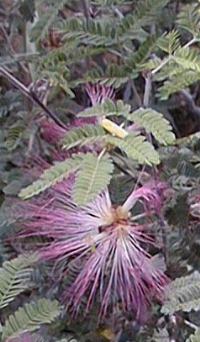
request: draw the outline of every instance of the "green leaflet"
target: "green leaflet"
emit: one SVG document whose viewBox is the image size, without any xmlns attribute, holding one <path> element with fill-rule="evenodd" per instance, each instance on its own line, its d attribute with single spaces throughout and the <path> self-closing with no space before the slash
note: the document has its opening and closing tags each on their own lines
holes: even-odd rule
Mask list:
<svg viewBox="0 0 200 342">
<path fill-rule="evenodd" d="M 131 31 L 131 33 L 139 27 L 150 24 L 155 20 L 155 18 L 159 13 L 167 4 L 170 0 L 142 0 L 144 1 L 140 1 L 134 10 L 134 14 L 132 15 L 125 16 L 122 20 L 120 24 L 118 29 L 119 35 L 121 34 L 125 38 Z"/>
<path fill-rule="evenodd" d="M 74 82 L 71 84 L 78 85 L 81 83 L 90 82 L 95 84 L 96 83 L 107 86 L 111 86 L 114 88 L 118 88 L 122 85 L 129 81 L 128 80 L 136 78 L 138 76 L 138 72 L 132 67 L 131 60 L 130 61 L 130 65 L 129 67 L 128 63 L 125 65 L 108 64 L 108 65 L 105 71 L 103 69 L 99 67 L 99 68 L 96 67 L 88 71 L 84 74 L 82 79 L 79 79 Z"/>
<path fill-rule="evenodd" d="M 150 36 L 152 37 L 148 37 L 144 42 L 142 42 L 138 50 L 128 59 L 127 64 L 130 68 L 134 68 L 134 69 L 143 64 L 149 56 L 151 52 L 152 52 L 156 45 L 157 39 L 158 38 L 154 36 Z"/>
<path fill-rule="evenodd" d="M 94 143 L 103 140 L 103 138 L 106 134 L 106 133 L 102 127 L 97 125 L 87 125 L 83 127 L 77 127 L 73 129 L 70 130 L 62 140 L 61 142 L 63 146 L 64 149 L 69 149 L 78 145 L 83 146 L 89 143 Z"/>
<path fill-rule="evenodd" d="M 92 107 L 90 107 L 79 113 L 78 116 L 83 117 L 92 117 L 96 116 L 100 117 L 105 116 L 122 116 L 127 117 L 130 111 L 131 107 L 130 105 L 126 104 L 121 100 L 114 102 L 112 100 L 108 99 L 106 101 L 101 104 L 98 104 Z"/>
<path fill-rule="evenodd" d="M 199 33 L 200 17 L 198 4 L 194 3 L 193 3 L 184 6 L 178 15 L 178 17 L 177 22 L 178 26 L 190 32 L 193 36 L 198 37 L 199 37 Z"/>
<path fill-rule="evenodd" d="M 186 70 L 182 69 L 182 71 L 178 71 L 180 72 L 174 76 L 170 77 L 170 79 L 165 81 L 163 85 L 159 88 L 159 94 L 158 92 L 159 97 L 163 100 L 167 100 L 169 97 L 171 95 L 186 88 L 200 80 L 200 72 L 198 72 L 191 70 Z"/>
<path fill-rule="evenodd" d="M 81 160 L 81 159 L 80 155 L 78 155 L 73 158 L 64 160 L 65 161 L 57 162 L 57 163 L 46 170 L 44 172 L 37 181 L 34 182 L 29 186 L 21 190 L 20 194 L 19 192 L 19 197 L 26 199 L 38 194 L 43 191 L 59 182 L 68 177 L 70 173 L 74 171 L 79 167 Z"/>
<path fill-rule="evenodd" d="M 5 323 L 5 326 L 3 326 L 2 335 L 2 339 L 4 340 L 9 337 L 14 337 L 18 336 L 22 333 L 28 331 L 32 332 L 40 328 L 40 324 L 47 324 L 52 322 L 60 313 L 61 308 L 58 301 L 54 300 L 53 301 L 46 299 L 40 299 L 35 302 L 26 304 L 18 309 L 14 314 L 9 316 Z"/>
<path fill-rule="evenodd" d="M 36 262 L 38 258 L 36 254 L 30 255 L 22 255 L 10 261 L 6 261 L 0 269 L 0 309 L 6 307 L 11 301 L 15 299 L 15 297 L 28 288 L 30 281 L 30 277 L 33 270 L 31 266 Z"/>
<path fill-rule="evenodd" d="M 91 18 L 87 21 L 84 19 L 81 20 L 77 18 L 72 18 L 67 21 L 63 21 L 60 25 L 60 32 L 62 32 L 64 40 L 71 40 L 83 43 L 83 44 L 91 46 L 109 46 L 117 43 L 117 39 L 116 41 L 116 36 L 112 20 L 110 22 L 102 20 L 91 19 Z"/>
<path fill-rule="evenodd" d="M 165 119 L 162 114 L 150 108 L 145 109 L 141 108 L 130 114 L 129 119 L 145 129 L 147 132 L 152 134 L 158 142 L 164 145 L 172 144 L 175 140 L 175 136 L 172 131 L 172 128 L 168 120 Z"/>
<path fill-rule="evenodd" d="M 160 162 L 158 153 L 157 152 L 154 148 L 152 144 L 145 140 L 145 137 L 141 135 L 129 134 L 126 138 L 122 139 L 119 139 L 115 137 L 109 137 L 107 138 L 107 142 L 114 145 L 114 146 L 118 147 L 127 154 L 127 156 L 135 160 L 140 164 L 156 165 Z"/>
<path fill-rule="evenodd" d="M 166 33 L 161 37 L 158 39 L 157 44 L 160 49 L 165 52 L 169 54 L 172 54 L 176 49 L 180 47 L 179 34 L 179 32 L 175 30 L 170 31 L 172 32 Z"/>
<path fill-rule="evenodd" d="M 200 58 L 198 50 L 192 49 L 194 48 L 185 47 L 181 47 L 176 50 L 173 56 L 173 58 L 177 64 L 181 65 L 184 69 L 193 70 L 199 73 L 200 71 Z"/>
<path fill-rule="evenodd" d="M 74 188 L 73 197 L 75 202 L 79 205 L 84 205 L 91 201 L 102 191 L 103 191 L 110 182 L 112 173 L 114 168 L 111 160 L 107 154 L 98 156 L 88 153 L 84 158 L 79 171 L 78 172 Z"/>
<path fill-rule="evenodd" d="M 183 277 L 178 278 L 173 281 L 168 287 L 166 291 L 166 299 L 162 308 L 162 312 L 165 314 L 172 314 L 175 312 L 180 310 L 188 312 L 192 310 L 200 310 L 200 274 L 196 272 L 190 275 Z"/>
<path fill-rule="evenodd" d="M 10 151 L 12 151 L 17 147 L 20 142 L 25 130 L 25 126 L 22 123 L 18 122 L 17 123 L 11 126 L 8 130 L 6 139 L 5 143 L 5 147 Z"/>
</svg>

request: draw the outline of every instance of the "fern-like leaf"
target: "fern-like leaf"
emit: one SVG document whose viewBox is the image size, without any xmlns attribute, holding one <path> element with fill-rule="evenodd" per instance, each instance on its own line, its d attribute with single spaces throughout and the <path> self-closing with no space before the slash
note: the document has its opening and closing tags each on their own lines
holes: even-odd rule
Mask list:
<svg viewBox="0 0 200 342">
<path fill-rule="evenodd" d="M 73 18 L 61 23 L 59 31 L 63 34 L 63 40 L 71 40 L 79 42 L 86 45 L 101 46 L 110 46 L 116 43 L 116 36 L 112 21 L 108 22 L 109 21 L 91 19 L 87 21 L 86 20 L 82 20 L 75 18 Z"/>
<path fill-rule="evenodd" d="M 74 188 L 74 192 L 73 197 L 75 201 L 78 205 L 84 205 L 93 200 L 95 197 L 97 195 L 106 188 L 106 186 L 110 183 L 111 177 L 113 170 L 113 165 L 111 160 L 107 154 L 103 155 L 96 156 L 92 154 L 88 153 L 84 158 L 80 169 L 78 173 Z"/>
<path fill-rule="evenodd" d="M 11 301 L 15 299 L 15 297 L 26 289 L 30 283 L 30 277 L 33 270 L 31 267 L 37 260 L 37 255 L 24 255 L 14 259 L 10 261 L 6 261 L 0 269 L 0 308 L 6 307 Z"/>
<path fill-rule="evenodd" d="M 80 46 L 76 42 L 72 41 L 67 41 L 65 44 L 64 41 L 62 46 L 52 50 L 48 51 L 48 54 L 42 55 L 39 57 L 41 58 L 36 61 L 39 62 L 41 67 L 41 69 L 40 67 L 41 72 L 44 67 L 52 67 L 52 70 L 54 65 L 57 66 L 57 64 L 66 62 L 65 63 L 65 65 L 69 66 L 70 65 L 81 61 L 88 57 L 92 57 L 93 55 L 100 54 L 106 51 L 106 47 L 100 47 Z"/>
<path fill-rule="evenodd" d="M 8 129 L 7 135 L 5 143 L 5 147 L 10 151 L 13 151 L 18 145 L 21 139 L 25 129 L 24 125 L 23 125 L 18 122 L 19 123 L 15 124 Z"/>
<path fill-rule="evenodd" d="M 118 88 L 125 83 L 130 79 L 134 79 L 138 76 L 138 72 L 134 69 L 133 68 L 131 62 L 130 63 L 130 67 L 127 63 L 126 67 L 125 65 L 121 65 L 109 64 L 106 69 L 105 71 L 99 67 L 99 68 L 95 67 L 95 68 L 90 70 L 85 74 L 83 78 L 72 82 L 72 85 L 78 85 L 81 83 L 89 82 L 94 83 L 98 83 L 107 86 L 112 86 L 112 87 L 117 89 Z"/>
<path fill-rule="evenodd" d="M 166 145 L 171 144 L 175 141 L 175 136 L 172 132 L 172 128 L 168 120 L 165 119 L 162 114 L 152 109 L 146 109 L 140 108 L 129 116 L 130 120 L 134 121 L 138 125 L 144 127 L 147 132 L 152 134 L 159 143 Z"/>
<path fill-rule="evenodd" d="M 36 330 L 40 328 L 41 324 L 48 324 L 55 320 L 59 316 L 60 312 L 60 306 L 57 300 L 52 301 L 47 299 L 40 299 L 35 302 L 26 304 L 22 307 L 17 310 L 14 314 L 9 316 L 2 331 L 2 339 L 14 337 L 28 331 L 31 332 Z"/>
<path fill-rule="evenodd" d="M 152 22 L 162 9 L 162 8 L 166 6 L 169 1 L 170 0 L 142 0 L 144 1 L 140 1 L 134 10 L 134 14 L 132 15 L 128 15 L 122 19 L 118 29 L 118 33 L 121 35 L 125 35 L 125 36 L 129 33 L 134 33 L 134 30 L 141 26 L 150 24 Z"/>
<path fill-rule="evenodd" d="M 78 145 L 83 146 L 89 143 L 94 143 L 98 141 L 101 141 L 105 135 L 106 134 L 104 130 L 101 126 L 93 125 L 88 125 L 84 127 L 78 127 L 70 130 L 62 140 L 62 144 L 64 149 L 69 149 Z"/>
<path fill-rule="evenodd" d="M 195 37 L 199 37 L 200 23 L 199 5 L 198 5 L 194 3 L 193 4 L 189 4 L 183 7 L 178 16 L 177 22 L 178 26 L 188 31 Z"/>
<path fill-rule="evenodd" d="M 36 195 L 43 191 L 59 182 L 68 177 L 70 173 L 74 171 L 78 168 L 81 161 L 81 159 L 80 155 L 77 155 L 76 157 L 65 160 L 57 163 L 48 169 L 44 171 L 44 172 L 37 181 L 34 182 L 29 186 L 21 190 L 20 194 L 19 192 L 19 197 L 24 198 L 22 199 L 27 199 Z"/>
<path fill-rule="evenodd" d="M 157 42 L 158 47 L 163 51 L 171 55 L 172 53 L 180 47 L 179 34 L 179 32 L 175 30 L 172 30 L 172 31 L 166 34 L 166 32 Z"/>
<path fill-rule="evenodd" d="M 150 54 L 153 50 L 156 45 L 157 39 L 155 36 L 151 36 L 153 37 L 149 37 L 142 43 L 141 44 L 139 48 L 131 58 L 127 61 L 127 65 L 131 68 L 135 68 L 145 63 L 146 59 L 148 58 Z"/>
<path fill-rule="evenodd" d="M 115 137 L 109 137 L 106 139 L 108 144 L 109 143 L 117 147 L 118 147 L 127 154 L 127 156 L 135 160 L 140 164 L 144 165 L 145 164 L 151 165 L 155 164 L 156 166 L 160 162 L 158 153 L 157 152 L 154 148 L 152 144 L 145 140 L 145 137 L 141 135 L 129 134 L 128 135 L 128 136 L 123 139 L 119 139 Z"/>
<path fill-rule="evenodd" d="M 169 96 L 177 92 L 186 88 L 191 85 L 200 80 L 200 72 L 197 72 L 189 70 L 183 70 L 174 76 L 170 77 L 170 79 L 165 81 L 163 85 L 159 88 L 159 91 L 158 96 L 163 100 L 167 100 Z"/>
<path fill-rule="evenodd" d="M 183 48 L 178 48 L 175 52 L 173 56 L 175 62 L 183 67 L 184 69 L 189 70 L 193 70 L 199 73 L 200 71 L 200 58 L 198 50 L 196 50 L 193 48 L 185 47 L 181 47 Z"/>
<path fill-rule="evenodd" d="M 104 103 L 95 105 L 96 106 L 90 107 L 88 108 L 78 114 L 78 116 L 83 117 L 91 117 L 96 116 L 100 117 L 109 116 L 122 116 L 127 117 L 130 111 L 130 105 L 122 103 L 124 102 L 120 100 L 119 100 L 116 102 L 111 101 L 113 100 L 107 99 Z"/>
<path fill-rule="evenodd" d="M 162 312 L 165 314 L 172 314 L 175 312 L 180 310 L 188 312 L 192 310 L 200 310 L 200 273 L 193 273 L 193 274 L 175 279 L 168 287 L 166 294 L 166 300 L 162 308 Z"/>
</svg>

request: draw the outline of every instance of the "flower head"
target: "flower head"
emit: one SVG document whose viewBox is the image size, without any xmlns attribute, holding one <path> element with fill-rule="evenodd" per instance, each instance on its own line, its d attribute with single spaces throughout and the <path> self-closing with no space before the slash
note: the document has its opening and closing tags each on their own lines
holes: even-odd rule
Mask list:
<svg viewBox="0 0 200 342">
<path fill-rule="evenodd" d="M 105 317 L 112 307 L 119 303 L 124 311 L 135 313 L 137 319 L 142 320 L 144 314 L 153 298 L 162 299 L 167 278 L 157 264 L 149 252 L 150 248 L 156 246 L 156 240 L 148 232 L 148 224 L 138 223 L 130 211 L 138 199 L 145 204 L 151 203 L 151 211 L 155 211 L 159 202 L 159 194 L 154 186 L 147 185 L 133 191 L 123 205 L 117 207 L 112 204 L 108 190 L 98 195 L 95 200 L 84 207 L 77 207 L 72 198 L 72 190 L 75 176 L 71 175 L 67 180 L 57 185 L 46 193 L 35 199 L 21 204 L 20 209 L 21 214 L 19 220 L 24 228 L 21 236 L 43 236 L 50 240 L 47 245 L 40 249 L 41 259 L 65 259 L 69 261 L 82 261 L 82 267 L 74 282 L 65 292 L 66 302 L 75 315 L 78 311 L 83 297 L 87 297 L 86 312 L 90 309 L 95 301 L 100 302 L 100 318 Z"/>
<path fill-rule="evenodd" d="M 114 99 L 115 93 L 114 94 L 114 89 L 108 86 L 106 86 L 96 83 L 98 84 L 87 84 L 86 87 L 86 91 L 90 99 L 93 106 L 99 103 L 101 103 L 103 102 L 107 99 Z"/>
</svg>

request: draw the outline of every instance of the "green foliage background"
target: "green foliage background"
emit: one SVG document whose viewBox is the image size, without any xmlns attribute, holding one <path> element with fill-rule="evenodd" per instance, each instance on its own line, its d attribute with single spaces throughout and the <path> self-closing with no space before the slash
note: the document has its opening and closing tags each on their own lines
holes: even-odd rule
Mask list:
<svg viewBox="0 0 200 342">
<path fill-rule="evenodd" d="M 103 341 L 200 341 L 200 252 L 200 82 L 200 5 L 199 1 L 169 0 L 63 0 L 59 1 L 45 0 L 2 0 L 0 4 L 0 214 L 0 307 L 1 341 Z M 74 190 L 74 200 L 81 205 L 91 200 L 109 183 L 114 202 L 120 203 L 129 190 L 132 183 L 136 182 L 141 167 L 145 167 L 146 173 L 150 176 L 152 168 L 158 168 L 162 178 L 170 183 L 173 193 L 164 210 L 163 222 L 159 222 L 157 229 L 164 243 L 164 250 L 167 273 L 173 280 L 167 291 L 167 297 L 162 307 L 158 305 L 153 306 L 151 319 L 145 326 L 141 326 L 129 317 L 116 315 L 97 327 L 95 307 L 86 320 L 83 314 L 76 320 L 71 321 L 64 308 L 58 300 L 66 284 L 74 281 L 80 265 L 71 263 L 67 278 L 62 282 L 55 281 L 65 264 L 39 263 L 36 254 L 18 256 L 18 244 L 12 237 L 18 229 L 13 221 L 10 201 L 18 195 L 25 199 L 34 196 L 66 177 L 72 169 L 77 171 L 77 178 Z M 92 153 L 74 155 L 69 159 L 55 164 L 41 175 L 35 182 L 23 170 L 33 156 L 39 155 L 51 161 L 51 153 L 54 147 L 43 139 L 40 121 L 47 113 L 26 98 L 2 73 L 4 67 L 27 87 L 43 78 L 51 84 L 47 94 L 36 88 L 39 97 L 61 121 L 68 125 L 73 122 L 75 116 L 84 117 L 96 116 L 100 119 L 105 116 L 126 130 L 131 122 L 139 125 L 143 131 L 138 134 L 128 134 L 123 140 L 113 136 L 99 124 L 71 129 L 56 146 L 70 152 L 74 147 L 97 144 L 107 151 L 100 157 Z M 87 83 L 111 86 L 115 89 L 117 102 L 110 101 L 91 107 L 85 88 Z M 27 248 L 43 241 L 31 240 L 27 242 Z M 146 94 L 149 81 L 151 85 L 150 94 Z"/>
</svg>

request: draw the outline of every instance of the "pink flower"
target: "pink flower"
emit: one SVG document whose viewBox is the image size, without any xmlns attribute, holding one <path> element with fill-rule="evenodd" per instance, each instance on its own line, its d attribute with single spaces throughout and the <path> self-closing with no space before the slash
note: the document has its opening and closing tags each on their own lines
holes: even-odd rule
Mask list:
<svg viewBox="0 0 200 342">
<path fill-rule="evenodd" d="M 133 206 L 138 200 L 138 199 L 142 199 L 144 202 L 145 208 L 149 210 L 153 209 L 158 215 L 161 210 L 165 199 L 167 195 L 167 191 L 169 187 L 167 183 L 154 180 L 145 184 L 145 186 L 141 187 L 134 191 L 132 193 L 127 199 L 123 206 L 124 207 L 126 207 L 126 210 L 130 210 Z"/>
<path fill-rule="evenodd" d="M 144 186 L 132 192 L 123 205 L 116 207 L 112 204 L 108 190 L 104 191 L 91 203 L 84 207 L 77 207 L 72 198 L 72 192 L 75 176 L 71 175 L 67 180 L 62 182 L 35 199 L 21 203 L 16 215 L 20 223 L 24 228 L 21 237 L 34 236 L 44 236 L 49 242 L 39 250 L 42 259 L 64 259 L 69 262 L 81 261 L 82 267 L 74 282 L 65 292 L 65 299 L 69 309 L 74 315 L 78 313 L 83 297 L 87 297 L 86 312 L 90 310 L 94 302 L 98 302 L 100 306 L 99 318 L 104 318 L 116 304 L 120 304 L 124 311 L 135 313 L 136 319 L 143 321 L 149 306 L 154 298 L 162 302 L 165 284 L 169 281 L 149 252 L 151 248 L 157 248 L 157 240 L 149 232 L 150 225 L 138 222 L 131 211 L 138 200 L 147 205 L 151 205 L 151 213 L 142 212 L 140 216 L 144 218 L 156 211 L 161 199 L 158 190 L 162 183 Z"/>
<path fill-rule="evenodd" d="M 41 135 L 44 140 L 48 142 L 53 144 L 57 143 L 63 138 L 67 131 L 63 128 L 59 126 L 53 121 L 49 119 L 45 118 L 40 122 L 41 131 Z"/>
<path fill-rule="evenodd" d="M 108 86 L 106 86 L 99 84 L 87 84 L 86 87 L 86 91 L 91 101 L 92 105 L 93 106 L 99 103 L 101 103 L 103 102 L 107 99 L 114 99 L 115 93 L 114 94 L 114 89 Z"/>
<path fill-rule="evenodd" d="M 17 337 L 10 338 L 6 339 L 6 342 L 30 342 L 39 341 L 39 335 L 27 333 L 23 333 Z"/>
</svg>

